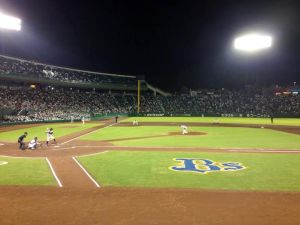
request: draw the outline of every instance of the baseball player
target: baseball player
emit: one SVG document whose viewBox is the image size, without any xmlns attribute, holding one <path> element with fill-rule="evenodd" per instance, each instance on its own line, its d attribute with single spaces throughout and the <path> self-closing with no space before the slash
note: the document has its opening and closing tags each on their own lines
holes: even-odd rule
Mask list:
<svg viewBox="0 0 300 225">
<path fill-rule="evenodd" d="M 47 136 L 46 143 L 47 147 L 49 145 L 49 141 L 53 140 L 56 145 L 56 140 L 54 136 L 53 128 L 48 129 L 48 127 L 46 131 L 47 132 L 45 132 Z"/>
<path fill-rule="evenodd" d="M 186 125 L 181 125 L 180 127 L 183 135 L 188 134 L 188 129 Z"/>
<path fill-rule="evenodd" d="M 38 142 L 38 138 L 37 137 L 33 137 L 35 138 L 31 140 L 28 145 L 28 149 L 34 150 L 37 149 L 38 146 L 42 144 Z"/>
<path fill-rule="evenodd" d="M 138 126 L 138 121 L 136 120 L 133 121 L 133 126 Z"/>
<path fill-rule="evenodd" d="M 19 148 L 21 150 L 25 150 L 25 144 L 24 139 L 27 137 L 28 133 L 27 132 L 23 132 L 25 133 L 18 138 Z"/>
<path fill-rule="evenodd" d="M 86 124 L 85 123 L 85 117 L 82 117 L 82 125 Z"/>
</svg>

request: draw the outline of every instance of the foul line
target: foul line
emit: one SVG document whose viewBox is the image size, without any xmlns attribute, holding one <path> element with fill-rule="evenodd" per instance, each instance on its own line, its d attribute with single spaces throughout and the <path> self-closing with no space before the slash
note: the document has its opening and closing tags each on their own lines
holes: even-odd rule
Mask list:
<svg viewBox="0 0 300 225">
<path fill-rule="evenodd" d="M 51 163 L 47 157 L 46 156 L 46 160 L 50 168 L 53 175 L 57 182 L 59 187 L 63 187 L 63 186 L 56 174 L 53 168 Z"/>
<path fill-rule="evenodd" d="M 107 153 L 110 151 L 103 151 L 101 152 L 93 153 L 84 155 L 80 155 L 79 157 L 83 157 L 97 155 Z"/>
<path fill-rule="evenodd" d="M 86 170 L 78 161 L 75 157 L 72 157 L 72 158 L 83 171 L 90 179 L 96 186 L 98 188 L 102 187 L 93 179 L 93 178 Z"/>
<path fill-rule="evenodd" d="M 77 146 L 73 146 L 71 147 L 61 148 L 49 149 L 52 151 L 56 151 L 68 149 L 75 149 L 76 147 Z"/>
<path fill-rule="evenodd" d="M 253 149 L 255 150 L 229 150 L 227 151 L 234 152 L 248 152 L 257 153 L 261 152 L 266 153 L 300 153 L 300 151 L 298 150 L 257 150 Z"/>
<path fill-rule="evenodd" d="M 84 136 L 88 134 L 90 134 L 99 130 L 102 129 L 115 125 L 117 123 L 114 123 L 107 126 L 103 127 L 102 127 L 98 129 L 88 132 L 82 135 L 76 137 L 67 141 L 63 142 L 62 145 L 70 142 Z"/>
<path fill-rule="evenodd" d="M 45 157 L 24 157 L 14 156 L 4 155 L 0 155 L 0 157 L 15 158 L 30 159 L 45 159 Z"/>
</svg>

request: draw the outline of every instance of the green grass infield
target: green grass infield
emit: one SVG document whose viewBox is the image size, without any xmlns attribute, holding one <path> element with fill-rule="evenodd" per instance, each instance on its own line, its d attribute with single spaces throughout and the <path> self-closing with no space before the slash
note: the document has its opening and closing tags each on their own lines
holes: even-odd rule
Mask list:
<svg viewBox="0 0 300 225">
<path fill-rule="evenodd" d="M 4 157 L 0 156 L 0 185 L 16 185 L 39 186 L 56 186 L 57 184 L 53 176 L 45 159 L 43 158 L 22 158 Z"/>
<path fill-rule="evenodd" d="M 300 155 L 286 154 L 269 154 L 245 153 L 241 154 L 235 153 L 203 153 L 181 152 L 154 152 L 132 151 L 112 151 L 96 155 L 80 157 L 77 158 L 83 165 L 100 184 L 105 187 L 136 187 L 159 188 L 185 188 L 208 189 L 237 190 L 253 190 L 276 191 L 300 191 Z M 205 163 L 212 163 L 209 167 L 204 165 L 204 160 L 210 160 Z M 192 158 L 195 164 L 191 166 Z M 229 170 L 231 169 L 235 167 L 238 170 Z M 190 170 L 191 168 L 199 170 L 198 171 Z M 188 170 L 182 170 L 185 166 Z M 240 168 L 233 165 L 239 165 Z M 186 159 L 184 163 L 182 159 Z M 175 170 L 171 168 L 179 169 Z"/>
<path fill-rule="evenodd" d="M 300 136 L 298 135 L 269 129 L 255 128 L 229 127 L 189 127 L 189 132 L 201 132 L 205 134 L 201 135 L 181 135 L 180 130 L 178 126 L 136 126 L 124 127 L 112 126 L 81 137 L 81 140 L 99 140 L 112 142 L 115 146 L 119 146 L 168 147 L 191 147 L 214 148 L 250 148 L 292 150 L 300 149 Z M 171 132 L 177 132 L 179 135 L 171 136 L 167 135 Z"/>
</svg>

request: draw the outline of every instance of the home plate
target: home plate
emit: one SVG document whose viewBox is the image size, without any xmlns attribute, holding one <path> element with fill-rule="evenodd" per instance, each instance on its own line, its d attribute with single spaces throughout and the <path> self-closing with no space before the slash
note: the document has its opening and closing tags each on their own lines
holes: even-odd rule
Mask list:
<svg viewBox="0 0 300 225">
<path fill-rule="evenodd" d="M 55 146 L 53 147 L 56 148 L 61 147 L 57 145 Z"/>
</svg>

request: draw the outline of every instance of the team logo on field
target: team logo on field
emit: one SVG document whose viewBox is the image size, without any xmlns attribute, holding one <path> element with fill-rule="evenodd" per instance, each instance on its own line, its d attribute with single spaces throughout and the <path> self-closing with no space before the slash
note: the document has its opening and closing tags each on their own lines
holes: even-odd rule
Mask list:
<svg viewBox="0 0 300 225">
<path fill-rule="evenodd" d="M 4 161 L 0 161 L 0 166 L 3 165 L 8 164 L 8 162 Z"/>
<path fill-rule="evenodd" d="M 226 163 L 215 162 L 211 160 L 207 159 L 191 158 L 177 158 L 173 160 L 179 163 L 179 165 L 175 166 L 171 166 L 170 169 L 176 171 L 190 172 L 194 172 L 198 173 L 205 174 L 209 172 L 226 171 L 235 171 L 244 169 L 247 168 L 240 163 L 238 162 L 224 162 Z"/>
</svg>

